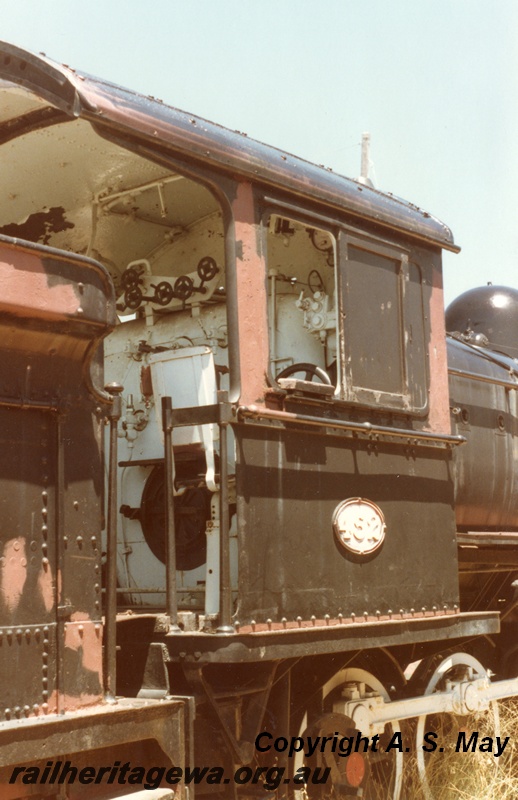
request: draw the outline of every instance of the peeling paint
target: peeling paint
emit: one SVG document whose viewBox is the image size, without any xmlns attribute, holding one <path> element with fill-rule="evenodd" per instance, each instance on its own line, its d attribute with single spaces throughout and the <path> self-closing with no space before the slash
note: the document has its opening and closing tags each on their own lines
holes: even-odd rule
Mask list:
<svg viewBox="0 0 518 800">
<path fill-rule="evenodd" d="M 34 242 L 40 242 L 44 244 L 48 244 L 52 234 L 61 232 L 67 229 L 73 229 L 75 224 L 65 219 L 65 209 L 60 206 L 55 206 L 45 211 L 37 212 L 31 215 L 22 223 L 11 223 L 0 227 L 0 233 L 12 237 Z"/>
</svg>

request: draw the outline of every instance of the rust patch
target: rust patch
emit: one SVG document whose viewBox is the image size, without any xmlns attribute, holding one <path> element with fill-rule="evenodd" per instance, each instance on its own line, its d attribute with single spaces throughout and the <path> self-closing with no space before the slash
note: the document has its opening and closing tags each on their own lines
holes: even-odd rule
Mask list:
<svg viewBox="0 0 518 800">
<path fill-rule="evenodd" d="M 38 588 L 46 611 L 50 612 L 54 606 L 55 598 L 55 588 L 50 564 L 41 567 L 37 581 Z"/>
<path fill-rule="evenodd" d="M 54 690 L 48 700 L 46 714 L 57 714 L 59 709 L 60 713 L 69 712 L 101 703 L 102 695 L 95 695 L 84 693 L 76 696 Z"/>
<path fill-rule="evenodd" d="M 254 208 L 252 188 L 250 183 L 239 183 L 233 209 L 235 221 L 237 292 L 239 315 L 239 340 L 242 386 L 241 403 L 249 403 L 263 402 L 267 383 L 265 378 L 268 362 L 268 330 L 267 323 L 266 266 L 262 255 L 259 250 L 257 226 L 254 221 Z"/>
<path fill-rule="evenodd" d="M 28 308 L 41 317 L 47 318 L 66 315 L 76 314 L 80 303 L 72 285 L 64 283 L 59 283 L 49 286 L 47 274 L 40 258 L 35 254 L 11 247 L 0 247 L 0 310 L 26 316 Z"/>
<path fill-rule="evenodd" d="M 65 647 L 71 649 L 80 653 L 82 667 L 90 672 L 96 673 L 99 677 L 99 682 L 102 683 L 102 638 L 99 623 L 93 623 L 86 612 L 74 612 L 71 616 L 71 622 L 67 622 L 65 626 Z"/>
<path fill-rule="evenodd" d="M 29 216 L 26 221 L 20 224 L 16 223 L 8 224 L 0 227 L 0 233 L 15 238 L 20 238 L 28 241 L 37 242 L 48 244 L 52 234 L 61 232 L 67 229 L 72 229 L 76 226 L 65 218 L 65 208 L 57 206 L 44 211 L 34 213 Z"/>
<path fill-rule="evenodd" d="M 451 434 L 451 424 L 449 408 L 449 396 L 445 323 L 442 272 L 440 264 L 433 264 L 432 288 L 430 302 L 430 320 L 431 334 L 429 346 L 430 384 L 429 412 L 427 429 L 438 433 Z"/>
<path fill-rule="evenodd" d="M 8 540 L 5 544 L 0 569 L 0 590 L 2 599 L 4 604 L 11 613 L 18 607 L 23 591 L 27 577 L 27 569 L 26 542 L 24 537 L 19 537 Z"/>
</svg>

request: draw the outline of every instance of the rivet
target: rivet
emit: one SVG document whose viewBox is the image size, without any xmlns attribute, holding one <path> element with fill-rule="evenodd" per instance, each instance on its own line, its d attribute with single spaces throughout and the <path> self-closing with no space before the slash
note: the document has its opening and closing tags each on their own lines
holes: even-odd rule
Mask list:
<svg viewBox="0 0 518 800">
<path fill-rule="evenodd" d="M 426 611 L 426 607 L 422 607 L 421 610 L 422 613 L 424 614 Z"/>
<path fill-rule="evenodd" d="M 414 616 L 415 614 L 415 610 L 416 609 L 412 608 L 410 610 L 411 615 Z"/>
<path fill-rule="evenodd" d="M 42 696 L 45 701 L 48 699 L 49 694 L 47 690 L 43 690 L 45 691 L 42 691 Z M 44 703 L 43 706 L 44 707 L 48 704 Z M 48 706 L 47 707 L 48 709 Z"/>
<path fill-rule="evenodd" d="M 343 622 L 343 615 L 340 611 L 337 616 L 338 619 L 340 624 L 344 623 Z"/>
<path fill-rule="evenodd" d="M 48 493 L 47 491 L 43 491 L 42 494 L 42 498 L 44 503 L 46 503 L 48 500 Z"/>
<path fill-rule="evenodd" d="M 76 508 L 76 511 L 79 507 L 79 503 L 76 499 L 74 502 L 73 500 L 73 506 L 75 510 Z"/>
<path fill-rule="evenodd" d="M 26 705 L 25 705 L 23 709 L 23 711 L 26 717 L 28 717 L 31 711 L 30 706 Z"/>
<path fill-rule="evenodd" d="M 46 523 L 47 520 L 48 514 L 48 512 L 47 508 L 43 507 L 41 511 L 42 517 Z"/>
<path fill-rule="evenodd" d="M 79 633 L 82 637 L 84 631 L 84 627 L 83 625 L 79 625 L 78 628 Z"/>
<path fill-rule="evenodd" d="M 45 714 L 48 713 L 49 707 L 47 703 L 45 702 L 44 702 L 41 707 L 43 711 Z"/>
<path fill-rule="evenodd" d="M 287 620 L 284 616 L 281 620 L 283 627 L 285 630 L 287 626 Z"/>
<path fill-rule="evenodd" d="M 12 713 L 10 708 L 6 708 L 4 712 L 6 719 L 10 719 Z"/>
<path fill-rule="evenodd" d="M 42 678 L 42 684 L 45 690 L 46 688 L 47 690 L 48 682 L 48 677 L 44 676 Z"/>
<path fill-rule="evenodd" d="M 96 593 L 99 593 L 101 588 L 99 583 L 95 583 L 94 585 L 94 589 Z"/>
<path fill-rule="evenodd" d="M 324 617 L 326 625 L 329 625 L 330 617 L 329 613 L 328 615 L 327 613 Z"/>
<path fill-rule="evenodd" d="M 368 618 L 368 612 L 366 611 L 363 612 L 364 621 L 367 622 Z"/>
<path fill-rule="evenodd" d="M 28 627 L 25 631 L 25 635 L 28 640 L 30 640 L 31 636 L 31 631 Z"/>
<path fill-rule="evenodd" d="M 47 557 L 43 557 L 42 559 L 42 563 L 44 567 L 48 567 L 47 566 L 49 563 L 49 559 Z"/>
<path fill-rule="evenodd" d="M 301 627 L 302 623 L 302 618 L 299 616 L 296 617 L 296 621 L 297 623 L 299 628 Z"/>
<path fill-rule="evenodd" d="M 351 616 L 352 622 L 354 622 L 356 617 L 355 613 L 353 612 L 351 612 Z"/>
<path fill-rule="evenodd" d="M 256 627 L 256 622 L 255 620 L 251 620 L 251 626 L 253 631 L 255 631 Z"/>
<path fill-rule="evenodd" d="M 80 535 L 76 537 L 76 542 L 81 548 L 83 541 L 83 537 Z"/>
<path fill-rule="evenodd" d="M 376 615 L 379 621 L 381 614 L 382 613 L 378 610 L 376 610 Z"/>
<path fill-rule="evenodd" d="M 240 626 L 240 622 L 236 620 L 234 624 L 235 625 L 235 629 L 238 633 L 239 632 Z"/>
<path fill-rule="evenodd" d="M 313 627 L 316 623 L 316 618 L 313 614 L 310 619 L 313 625 Z"/>
<path fill-rule="evenodd" d="M 33 711 L 36 716 L 39 712 L 40 708 L 38 704 L 34 704 L 33 707 Z"/>
<path fill-rule="evenodd" d="M 17 706 L 13 709 L 13 710 L 16 717 L 19 718 L 20 718 L 22 710 L 21 707 Z"/>
<path fill-rule="evenodd" d="M 269 617 L 266 621 L 267 622 L 268 630 L 270 630 L 271 632 L 272 626 L 272 621 Z"/>
</svg>

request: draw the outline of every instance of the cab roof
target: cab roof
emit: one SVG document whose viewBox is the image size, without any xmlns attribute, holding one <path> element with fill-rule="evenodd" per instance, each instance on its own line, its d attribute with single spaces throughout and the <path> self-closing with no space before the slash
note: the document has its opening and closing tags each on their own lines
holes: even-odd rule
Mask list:
<svg viewBox="0 0 518 800">
<path fill-rule="evenodd" d="M 427 212 L 412 204 L 364 185 L 249 137 L 170 106 L 154 98 L 145 96 L 54 62 L 43 55 L 38 55 L 0 41 L 0 79 L 28 90 L 33 100 L 20 98 L 19 103 L 0 113 L 0 144 L 28 131 L 58 123 L 68 118 L 82 118 L 96 125 L 109 128 L 119 135 L 164 148 L 194 164 L 208 164 L 215 170 L 285 191 L 403 233 L 451 251 L 458 252 L 450 229 Z"/>
</svg>

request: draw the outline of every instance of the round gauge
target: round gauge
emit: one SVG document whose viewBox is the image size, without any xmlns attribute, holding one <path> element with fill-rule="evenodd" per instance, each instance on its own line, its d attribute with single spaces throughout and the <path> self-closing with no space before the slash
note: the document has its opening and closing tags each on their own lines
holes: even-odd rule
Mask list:
<svg viewBox="0 0 518 800">
<path fill-rule="evenodd" d="M 327 232 L 316 229 L 312 229 L 310 234 L 311 240 L 314 246 L 317 250 L 325 252 L 332 250 L 333 243 L 331 234 Z"/>
</svg>

